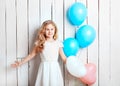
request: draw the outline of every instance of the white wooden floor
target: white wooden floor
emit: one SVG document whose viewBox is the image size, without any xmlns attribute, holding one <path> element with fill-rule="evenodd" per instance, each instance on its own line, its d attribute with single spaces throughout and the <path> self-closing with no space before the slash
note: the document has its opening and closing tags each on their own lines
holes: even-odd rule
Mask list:
<svg viewBox="0 0 120 86">
<path fill-rule="evenodd" d="M 76 2 L 80 2 L 82 3 L 87 7 L 88 11 L 88 16 L 84 23 L 82 25 L 88 24 L 93 26 L 95 28 L 96 32 L 96 38 L 95 40 L 88 48 L 80 49 L 80 59 L 85 63 L 90 63 L 88 62 L 94 63 L 97 67 L 97 74 L 96 72 L 97 79 L 96 83 L 92 86 L 120 86 L 120 74 L 119 76 L 120 70 L 120 66 L 119 68 L 120 62 L 120 38 L 119 40 L 120 34 L 120 23 L 119 25 L 120 17 L 120 13 L 118 0 L 0 0 L 0 86 L 34 86 L 35 80 L 37 73 L 38 66 L 40 61 L 39 58 L 39 54 L 36 58 L 25 64 L 21 67 L 17 69 L 10 68 L 10 64 L 14 62 L 16 60 L 20 60 L 26 56 L 31 50 L 36 36 L 37 30 L 41 24 L 44 20 L 51 19 L 55 21 L 59 29 L 59 40 L 63 40 L 66 38 L 70 37 L 74 37 L 77 28 L 76 27 L 71 25 L 67 19 L 66 14 L 66 13 L 68 9 L 72 4 Z M 63 72 L 65 82 L 65 86 L 86 86 L 86 85 L 82 83 L 67 73 L 63 64 L 60 59 L 61 68 Z"/>
</svg>

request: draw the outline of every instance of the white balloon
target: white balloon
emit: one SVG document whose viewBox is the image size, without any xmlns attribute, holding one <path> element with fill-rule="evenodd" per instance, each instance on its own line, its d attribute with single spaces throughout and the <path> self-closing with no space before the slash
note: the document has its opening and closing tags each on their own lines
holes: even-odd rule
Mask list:
<svg viewBox="0 0 120 86">
<path fill-rule="evenodd" d="M 69 56 L 67 59 L 66 63 L 66 67 L 69 73 L 74 76 L 76 77 L 80 77 L 78 78 L 85 76 L 87 72 L 87 71 L 83 63 L 77 58 L 75 57 L 77 56 Z"/>
</svg>

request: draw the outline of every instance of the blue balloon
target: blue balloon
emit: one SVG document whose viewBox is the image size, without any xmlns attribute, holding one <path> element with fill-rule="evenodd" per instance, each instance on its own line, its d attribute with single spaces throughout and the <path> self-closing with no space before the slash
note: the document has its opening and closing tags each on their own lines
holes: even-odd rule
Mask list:
<svg viewBox="0 0 120 86">
<path fill-rule="evenodd" d="M 96 32 L 94 28 L 92 26 L 88 25 L 82 25 L 84 26 L 80 27 L 76 33 L 76 38 L 78 41 L 80 47 L 83 48 L 87 47 L 88 46 L 94 41 L 96 36 Z"/>
<path fill-rule="evenodd" d="M 87 10 L 84 4 L 80 3 L 81 2 L 77 2 L 75 3 L 68 9 L 67 13 L 67 17 L 71 24 L 74 25 L 78 26 L 82 24 L 86 18 L 87 16 Z"/>
<path fill-rule="evenodd" d="M 66 39 L 65 39 L 63 43 L 64 47 L 63 50 L 64 52 L 67 57 L 72 56 L 70 55 L 75 56 L 76 55 L 79 49 L 79 45 L 78 41 L 74 38 L 68 38 Z"/>
</svg>

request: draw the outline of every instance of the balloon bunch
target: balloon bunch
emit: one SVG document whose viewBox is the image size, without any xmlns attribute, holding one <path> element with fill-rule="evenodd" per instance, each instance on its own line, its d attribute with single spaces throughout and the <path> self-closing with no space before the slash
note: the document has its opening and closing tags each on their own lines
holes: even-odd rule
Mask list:
<svg viewBox="0 0 120 86">
<path fill-rule="evenodd" d="M 88 63 L 84 65 L 77 57 L 76 55 L 79 50 L 79 48 L 85 48 L 89 46 L 95 39 L 96 35 L 96 31 L 95 30 L 92 26 L 88 25 L 84 25 L 80 27 L 79 27 L 76 33 L 75 34 L 75 38 L 68 38 L 64 40 L 63 45 L 64 43 L 64 48 L 63 48 L 65 55 L 66 53 L 67 58 L 66 65 L 67 69 L 71 75 L 75 76 L 75 77 L 79 78 L 79 80 L 86 84 L 90 85 L 94 83 L 95 83 L 96 79 L 95 72 L 96 74 L 96 68 L 95 64 L 91 63 Z M 83 6 L 85 5 L 79 2 L 75 2 L 68 10 L 67 13 L 67 17 L 69 21 L 72 25 L 79 26 L 84 22 L 87 16 L 87 10 L 85 6 Z"/>
</svg>

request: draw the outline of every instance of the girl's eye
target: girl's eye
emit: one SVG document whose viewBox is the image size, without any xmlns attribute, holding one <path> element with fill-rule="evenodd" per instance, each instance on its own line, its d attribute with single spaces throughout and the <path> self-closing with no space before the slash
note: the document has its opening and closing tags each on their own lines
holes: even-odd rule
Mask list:
<svg viewBox="0 0 120 86">
<path fill-rule="evenodd" d="M 46 28 L 46 31 L 50 30 Z"/>
</svg>

